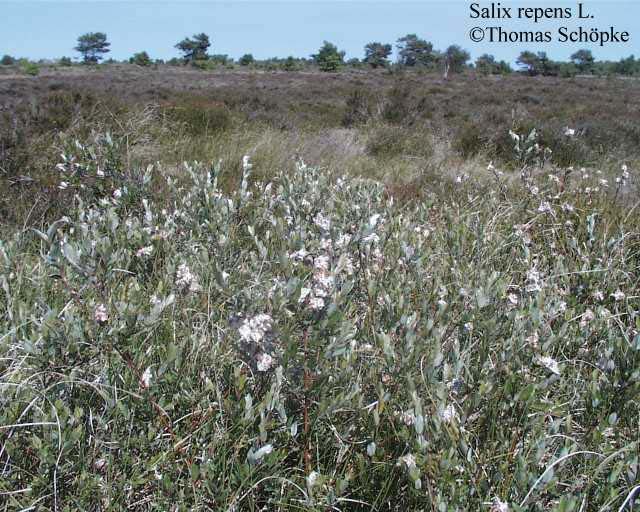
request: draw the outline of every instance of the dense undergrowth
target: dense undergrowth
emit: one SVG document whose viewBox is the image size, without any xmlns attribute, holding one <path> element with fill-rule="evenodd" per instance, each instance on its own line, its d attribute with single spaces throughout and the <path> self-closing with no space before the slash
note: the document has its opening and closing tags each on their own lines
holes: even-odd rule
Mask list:
<svg viewBox="0 0 640 512">
<path fill-rule="evenodd" d="M 298 164 L 291 170 L 261 169 L 247 157 L 230 172 L 196 163 L 168 169 L 158 164 L 133 172 L 117 147 L 125 141 L 94 133 L 93 144 L 68 144 L 58 165 L 59 187 L 69 200 L 61 217 L 43 229 L 17 229 L 0 242 L 0 493 L 5 509 L 102 510 L 531 510 L 595 511 L 619 510 L 638 481 L 640 358 L 638 273 L 639 245 L 633 170 L 625 167 L 609 177 L 591 169 L 566 169 L 551 165 L 534 132 L 508 135 L 520 174 L 502 173 L 491 164 L 483 175 L 444 177 L 437 183 L 420 182 L 420 200 L 398 200 L 391 188 L 374 180 Z"/>
<path fill-rule="evenodd" d="M 190 73 L 185 70 L 137 72 L 135 66 L 114 71 L 109 69 L 48 75 L 31 80 L 7 79 L 0 81 L 0 188 L 0 233 L 11 233 L 14 229 L 45 226 L 62 216 L 74 193 L 59 189 L 59 157 L 79 140 L 84 147 L 103 147 L 99 139 L 107 132 L 118 145 L 109 149 L 124 170 L 162 162 L 164 171 L 176 173 L 183 161 L 221 161 L 221 186 L 237 172 L 237 163 L 245 153 L 251 154 L 258 173 L 267 177 L 280 170 L 292 168 L 297 156 L 333 172 L 374 178 L 394 187 L 422 180 L 426 176 L 451 176 L 483 168 L 492 160 L 506 170 L 518 169 L 508 129 L 524 132 L 537 128 L 540 143 L 553 150 L 551 161 L 555 166 L 598 168 L 609 174 L 624 162 L 637 169 L 640 158 L 640 134 L 636 120 L 640 111 L 636 81 L 612 78 L 563 80 L 549 78 L 460 76 L 448 82 L 434 76 L 411 73 L 394 76 L 373 72 L 332 75 L 305 73 L 264 74 L 250 73 Z M 576 136 L 565 135 L 569 127 Z"/>
</svg>

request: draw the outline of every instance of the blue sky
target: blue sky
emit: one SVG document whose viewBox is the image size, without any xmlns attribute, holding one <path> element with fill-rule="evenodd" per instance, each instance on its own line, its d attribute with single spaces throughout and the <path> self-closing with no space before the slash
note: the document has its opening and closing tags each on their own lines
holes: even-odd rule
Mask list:
<svg viewBox="0 0 640 512">
<path fill-rule="evenodd" d="M 611 26 L 632 33 L 630 42 L 600 47 L 587 44 L 510 44 L 472 43 L 467 35 L 472 27 L 489 25 L 487 21 L 470 19 L 470 0 L 416 0 L 412 1 L 352 0 L 298 0 L 170 1 L 108 1 L 0 0 L 0 53 L 36 59 L 78 55 L 73 51 L 78 35 L 91 31 L 105 31 L 112 44 L 110 56 L 119 59 L 127 58 L 136 52 L 145 50 L 154 58 L 169 58 L 179 55 L 174 46 L 180 39 L 198 32 L 208 32 L 212 41 L 211 53 L 225 53 L 235 58 L 250 52 L 257 58 L 296 56 L 306 57 L 315 52 L 326 38 L 347 52 L 347 57 L 362 57 L 364 44 L 371 41 L 394 43 L 400 37 L 408 33 L 415 33 L 433 42 L 436 48 L 443 49 L 450 44 L 459 44 L 470 51 L 472 58 L 487 52 L 512 63 L 522 49 L 545 50 L 553 59 L 566 60 L 577 48 L 590 47 L 598 59 L 618 60 L 631 54 L 640 55 L 640 0 L 583 0 L 584 5 L 595 18 L 582 25 L 607 29 Z M 578 26 L 578 20 L 558 20 L 537 24 L 523 20 L 505 20 L 500 24 L 507 30 L 555 30 L 559 25 Z M 578 1 L 503 0 L 501 5 L 510 7 L 564 6 L 576 9 Z M 492 2 L 479 2 L 485 7 Z"/>
</svg>

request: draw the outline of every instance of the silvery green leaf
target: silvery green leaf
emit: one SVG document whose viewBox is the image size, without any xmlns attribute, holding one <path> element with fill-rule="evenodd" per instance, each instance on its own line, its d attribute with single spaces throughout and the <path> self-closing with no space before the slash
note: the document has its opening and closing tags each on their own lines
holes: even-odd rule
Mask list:
<svg viewBox="0 0 640 512">
<path fill-rule="evenodd" d="M 376 443 L 374 442 L 370 442 L 367 446 L 367 454 L 371 457 L 373 457 L 375 455 L 376 449 Z"/>
<path fill-rule="evenodd" d="M 150 325 L 156 322 L 159 318 L 162 313 L 166 308 L 174 303 L 176 295 L 172 294 L 167 297 L 163 299 L 158 303 L 154 305 L 149 315 L 145 320 L 145 324 Z"/>
</svg>

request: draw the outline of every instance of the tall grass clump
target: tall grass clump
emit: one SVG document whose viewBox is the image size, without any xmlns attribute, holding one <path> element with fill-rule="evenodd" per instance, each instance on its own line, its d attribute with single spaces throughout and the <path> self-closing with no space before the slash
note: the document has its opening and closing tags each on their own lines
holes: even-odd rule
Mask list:
<svg viewBox="0 0 640 512">
<path fill-rule="evenodd" d="M 68 188 L 77 191 L 64 216 L 40 230 L 19 231 L 0 242 L 0 495 L 6 509 L 95 510 L 515 510 L 619 510 L 638 481 L 640 362 L 637 214 L 629 202 L 632 175 L 625 166 L 614 180 L 588 170 L 534 172 L 530 155 L 535 135 L 514 135 L 522 164 L 521 180 L 509 178 L 491 165 L 486 176 L 460 176 L 441 195 L 424 191 L 419 202 L 399 202 L 378 182 L 330 173 L 302 164 L 256 181 L 249 156 L 239 165 L 231 187 L 219 187 L 220 167 L 185 163 L 180 172 L 165 173 L 160 163 L 135 173 L 118 169 L 122 162 L 91 166 L 92 152 L 69 148 L 59 169 Z M 92 195 L 83 193 L 90 179 Z"/>
</svg>

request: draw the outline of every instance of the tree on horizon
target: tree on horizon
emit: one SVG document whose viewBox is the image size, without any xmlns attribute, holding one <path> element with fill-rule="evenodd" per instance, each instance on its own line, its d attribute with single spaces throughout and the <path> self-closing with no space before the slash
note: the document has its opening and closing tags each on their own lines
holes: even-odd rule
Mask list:
<svg viewBox="0 0 640 512">
<path fill-rule="evenodd" d="M 193 35 L 193 39 L 186 37 L 174 46 L 183 53 L 183 59 L 187 62 L 191 62 L 208 60 L 208 56 L 207 52 L 211 44 L 208 34 L 203 33 Z"/>
<path fill-rule="evenodd" d="M 530 76 L 534 76 L 538 74 L 539 68 L 540 63 L 538 55 L 530 51 L 522 51 L 517 60 L 516 59 L 516 63 L 523 68 L 523 70 L 527 71 Z"/>
<path fill-rule="evenodd" d="M 595 60 L 591 50 L 585 49 L 581 49 L 573 53 L 570 57 L 571 61 L 574 63 L 580 72 L 587 72 L 592 70 Z"/>
<path fill-rule="evenodd" d="M 78 44 L 74 49 L 82 54 L 83 60 L 86 63 L 97 63 L 103 58 L 102 55 L 109 52 L 110 43 L 107 40 L 107 35 L 102 32 L 94 32 L 90 33 L 86 33 L 78 38 Z"/>
<path fill-rule="evenodd" d="M 418 65 L 423 65 L 427 66 L 436 62 L 436 55 L 433 49 L 433 44 L 423 39 L 418 38 L 416 34 L 409 34 L 397 40 L 397 47 L 399 51 L 399 61 L 402 65 L 410 67 Z"/>
<path fill-rule="evenodd" d="M 461 72 L 471 57 L 468 51 L 457 45 L 450 45 L 442 55 L 442 59 L 444 67 L 444 77 L 448 78 L 450 72 L 457 73 Z"/>
<path fill-rule="evenodd" d="M 388 59 L 392 51 L 392 46 L 389 44 L 383 44 L 379 42 L 371 42 L 365 46 L 365 55 L 364 62 L 368 64 L 373 68 L 386 67 L 389 63 Z"/>
<path fill-rule="evenodd" d="M 319 49 L 318 53 L 311 56 L 316 63 L 318 64 L 321 71 L 330 72 L 337 71 L 344 63 L 345 52 L 338 50 L 337 46 L 327 41 L 324 41 L 323 46 Z"/>
</svg>

